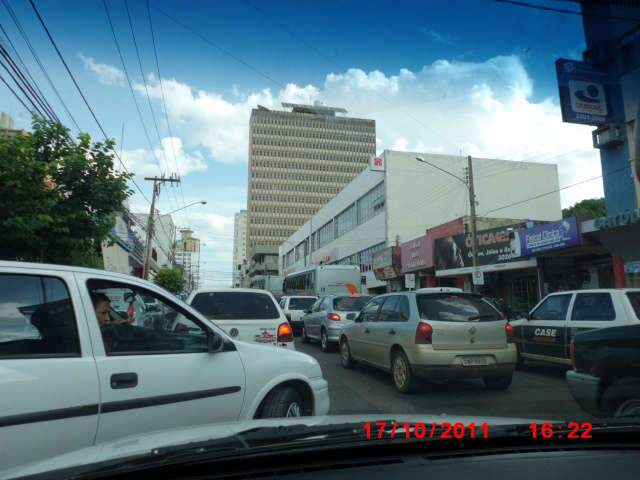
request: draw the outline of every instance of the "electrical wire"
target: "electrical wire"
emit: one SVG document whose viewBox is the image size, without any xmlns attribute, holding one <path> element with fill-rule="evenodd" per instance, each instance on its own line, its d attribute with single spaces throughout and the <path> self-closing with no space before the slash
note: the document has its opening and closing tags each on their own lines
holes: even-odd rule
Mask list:
<svg viewBox="0 0 640 480">
<path fill-rule="evenodd" d="M 33 112 L 24 102 L 23 100 L 13 89 L 7 82 L 4 77 L 0 74 L 0 79 L 10 91 L 23 106 L 31 115 Z"/>
<path fill-rule="evenodd" d="M 48 73 L 32 45 L 29 38 L 7 0 L 2 0 L 4 5 L 22 37 L 30 51 L 42 73 L 72 122 L 76 128 L 78 132 L 81 132 L 80 128 L 50 77 Z M 32 0 L 30 0 L 32 6 L 38 17 L 43 25 L 44 27 L 44 24 Z M 45 31 L 47 30 L 45 25 Z"/>
</svg>

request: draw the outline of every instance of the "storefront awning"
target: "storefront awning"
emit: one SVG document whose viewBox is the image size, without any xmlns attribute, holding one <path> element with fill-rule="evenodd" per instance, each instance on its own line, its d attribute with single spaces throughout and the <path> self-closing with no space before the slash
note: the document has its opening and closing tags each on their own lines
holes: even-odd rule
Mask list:
<svg viewBox="0 0 640 480">
<path fill-rule="evenodd" d="M 622 213 L 611 217 L 604 217 L 586 221 L 582 223 L 581 229 L 583 233 L 599 241 L 611 254 L 620 256 L 626 262 L 636 261 L 640 260 L 640 208 L 636 210 Z"/>
</svg>

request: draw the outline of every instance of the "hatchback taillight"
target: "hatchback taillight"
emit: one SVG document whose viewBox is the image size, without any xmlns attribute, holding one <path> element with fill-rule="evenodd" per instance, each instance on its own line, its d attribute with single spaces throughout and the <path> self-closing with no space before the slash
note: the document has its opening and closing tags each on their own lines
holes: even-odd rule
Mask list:
<svg viewBox="0 0 640 480">
<path fill-rule="evenodd" d="M 415 344 L 432 344 L 432 338 L 433 328 L 427 323 L 423 322 L 419 322 L 416 329 L 415 338 Z"/>
<path fill-rule="evenodd" d="M 293 331 L 289 323 L 283 323 L 279 325 L 277 333 L 277 342 L 293 342 Z"/>
<path fill-rule="evenodd" d="M 341 319 L 340 315 L 336 313 L 331 313 L 327 314 L 327 320 L 334 321 L 340 321 Z"/>
<path fill-rule="evenodd" d="M 514 343 L 513 328 L 513 327 L 511 324 L 507 323 L 505 327 L 506 336 L 508 344 L 509 343 Z"/>
<path fill-rule="evenodd" d="M 576 367 L 575 348 L 573 338 L 570 343 L 569 351 L 570 355 L 571 366 L 575 371 Z"/>
</svg>

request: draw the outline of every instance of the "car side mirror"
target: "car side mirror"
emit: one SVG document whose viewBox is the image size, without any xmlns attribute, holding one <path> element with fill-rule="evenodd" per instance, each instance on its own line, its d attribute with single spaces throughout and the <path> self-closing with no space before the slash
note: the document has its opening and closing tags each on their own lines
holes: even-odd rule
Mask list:
<svg viewBox="0 0 640 480">
<path fill-rule="evenodd" d="M 311 309 L 307 309 L 305 310 L 304 311 L 305 314 L 310 314 L 312 312 Z"/>
<path fill-rule="evenodd" d="M 211 331 L 207 333 L 208 353 L 216 353 L 221 351 L 224 347 L 224 342 L 223 337 Z"/>
<path fill-rule="evenodd" d="M 362 316 L 359 314 L 355 317 L 354 322 L 358 323 L 362 322 Z"/>
</svg>

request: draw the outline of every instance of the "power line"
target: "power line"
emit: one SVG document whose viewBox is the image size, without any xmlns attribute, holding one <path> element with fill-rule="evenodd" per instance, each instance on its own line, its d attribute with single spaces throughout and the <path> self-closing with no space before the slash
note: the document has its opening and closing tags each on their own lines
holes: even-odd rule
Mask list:
<svg viewBox="0 0 640 480">
<path fill-rule="evenodd" d="M 22 99 L 13 89 L 7 82 L 4 77 L 0 74 L 0 79 L 10 91 L 17 99 L 30 114 L 34 113 L 27 106 Z"/>
<path fill-rule="evenodd" d="M 2 0 L 4 5 L 12 19 L 24 41 L 29 49 L 43 75 L 54 92 L 59 101 L 79 133 L 81 130 L 75 119 L 54 84 L 31 43 L 25 31 L 7 0 Z M 44 24 L 32 0 L 30 0 L 33 8 L 44 27 Z"/>
<path fill-rule="evenodd" d="M 554 7 L 550 7 L 513 0 L 493 0 L 494 2 L 508 4 L 516 6 L 558 13 L 568 14 L 577 16 L 592 17 L 615 20 L 632 21 L 636 21 L 640 22 L 640 18 L 613 16 L 587 13 L 589 14 L 578 11 Z"/>
<path fill-rule="evenodd" d="M 149 0 L 147 0 L 146 4 L 148 16 L 154 56 L 158 78 L 164 110 L 168 133 L 171 140 L 171 149 L 177 173 L 180 174 L 179 164 L 177 158 L 173 141 L 174 137 L 169 119 L 167 104 L 160 70 L 159 61 L 151 13 Z M 182 184 L 181 182 L 178 186 L 181 196 L 183 204 L 186 204 Z M 191 224 L 190 217 L 187 212 L 183 211 L 182 214 L 184 219 L 186 219 Z"/>
<path fill-rule="evenodd" d="M 33 0 L 29 0 L 30 3 L 33 9 L 48 37 L 58 56 L 79 93 L 104 137 L 108 142 L 109 138 L 79 85 L 51 34 L 45 22 L 39 12 Z M 149 204 L 150 201 L 138 184 L 132 178 L 131 180 L 142 196 Z M 113 153 L 119 161 L 125 172 L 130 173 L 125 164 L 114 149 Z"/>
<path fill-rule="evenodd" d="M 25 87 L 23 87 L 12 72 L 10 68 L 6 66 L 2 61 L 0 63 L 7 72 L 9 76 L 13 81 L 17 87 L 22 93 L 26 99 L 31 105 L 33 108 L 32 112 L 34 111 L 38 113 L 38 115 L 44 118 L 47 117 L 42 111 L 38 105 L 36 105 L 37 101 L 32 98 L 25 90 Z"/>
</svg>

